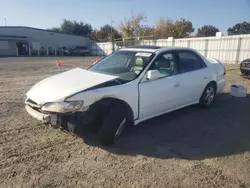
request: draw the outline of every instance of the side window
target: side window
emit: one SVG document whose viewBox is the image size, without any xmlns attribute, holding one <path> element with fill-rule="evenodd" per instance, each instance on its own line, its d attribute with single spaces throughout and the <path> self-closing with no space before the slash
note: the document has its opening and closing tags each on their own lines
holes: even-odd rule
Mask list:
<svg viewBox="0 0 250 188">
<path fill-rule="evenodd" d="M 167 53 L 160 55 L 151 66 L 149 70 L 158 70 L 162 75 L 163 76 L 169 76 L 174 75 L 178 73 L 177 64 L 176 58 L 175 57 L 173 53 Z"/>
<path fill-rule="evenodd" d="M 186 51 L 182 51 L 184 52 L 178 52 L 179 60 L 179 68 L 180 72 L 187 72 L 203 68 L 205 67 L 205 65 L 201 58 L 192 52 Z"/>
</svg>

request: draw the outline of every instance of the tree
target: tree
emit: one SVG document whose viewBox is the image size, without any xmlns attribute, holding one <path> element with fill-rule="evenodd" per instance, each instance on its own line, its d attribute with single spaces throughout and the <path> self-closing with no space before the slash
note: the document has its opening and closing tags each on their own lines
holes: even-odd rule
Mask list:
<svg viewBox="0 0 250 188">
<path fill-rule="evenodd" d="M 154 29 L 154 33 L 155 37 L 159 39 L 160 38 L 162 39 L 167 38 L 173 36 L 172 31 L 173 33 L 174 28 L 174 24 L 172 20 L 168 18 L 166 19 L 162 18 L 157 21 Z"/>
<path fill-rule="evenodd" d="M 61 32 L 67 34 L 73 34 L 74 27 L 74 23 L 72 21 L 64 19 L 60 27 Z"/>
<path fill-rule="evenodd" d="M 82 36 L 86 35 L 90 35 L 93 31 L 93 29 L 91 25 L 87 23 L 83 23 L 81 20 L 79 23 L 75 21 L 73 21 L 73 26 L 74 24 L 73 30 L 73 34 L 76 35 Z"/>
<path fill-rule="evenodd" d="M 154 31 L 155 31 L 154 33 L 156 38 L 166 38 L 171 37 L 178 38 L 182 38 L 190 36 L 191 33 L 194 32 L 194 29 L 191 21 L 186 20 L 182 18 L 181 19 L 174 22 L 174 21 L 168 18 L 167 19 L 161 18 L 162 19 L 158 20 L 155 26 Z"/>
<path fill-rule="evenodd" d="M 142 23 L 146 20 L 146 16 L 143 14 L 138 14 L 136 15 L 132 14 L 131 18 L 127 20 L 127 19 L 121 22 L 120 29 L 124 38 L 138 37 L 139 36 L 142 34 L 142 27 L 143 29 Z"/>
<path fill-rule="evenodd" d="M 150 26 L 146 25 L 142 25 L 140 30 L 139 35 L 140 37 L 148 39 L 146 38 L 149 37 L 150 37 L 154 35 L 154 28 Z"/>
<path fill-rule="evenodd" d="M 190 34 L 194 32 L 194 29 L 191 21 L 186 20 L 183 18 L 181 18 L 179 22 L 178 20 L 174 23 L 174 27 L 171 29 L 170 30 L 171 35 L 176 38 L 184 38 L 190 36 Z"/>
<path fill-rule="evenodd" d="M 89 37 L 90 37 L 90 39 L 95 41 L 99 41 L 97 37 L 97 30 L 95 28 L 92 33 L 91 33 Z"/>
<path fill-rule="evenodd" d="M 233 27 L 228 28 L 228 35 L 232 35 L 245 34 L 250 34 L 250 22 L 246 22 L 246 21 L 244 22 L 235 24 Z"/>
<path fill-rule="evenodd" d="M 96 34 L 97 39 L 104 42 L 111 41 L 111 30 L 114 38 L 114 39 L 118 39 L 123 37 L 122 36 L 114 27 L 112 27 L 108 24 L 105 25 L 99 28 L 101 29 L 97 31 Z"/>
<path fill-rule="evenodd" d="M 54 27 L 51 29 L 50 30 L 67 34 L 77 35 L 79 36 L 83 36 L 90 35 L 93 31 L 93 29 L 91 25 L 86 23 L 83 23 L 81 20 L 80 22 L 74 21 L 73 22 L 69 20 L 65 19 L 64 19 L 60 27 L 59 28 L 55 27 Z"/>
<path fill-rule="evenodd" d="M 218 33 L 219 31 L 219 29 L 214 26 L 210 25 L 204 25 L 204 26 L 198 29 L 197 36 L 202 37 L 215 36 L 217 31 Z"/>
</svg>

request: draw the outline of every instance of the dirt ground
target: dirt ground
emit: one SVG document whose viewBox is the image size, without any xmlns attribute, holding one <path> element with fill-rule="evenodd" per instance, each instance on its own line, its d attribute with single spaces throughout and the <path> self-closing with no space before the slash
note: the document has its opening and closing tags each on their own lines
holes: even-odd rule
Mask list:
<svg viewBox="0 0 250 188">
<path fill-rule="evenodd" d="M 229 86 L 234 83 L 243 85 L 248 87 L 250 93 L 250 80 L 241 78 L 239 69 L 233 70 L 228 68 L 227 75 L 228 84 L 224 92 L 218 95 L 214 104 L 210 109 L 202 110 L 196 107 L 190 107 L 165 115 L 158 117 L 140 124 L 122 137 L 117 144 L 110 147 L 101 147 L 96 143 L 95 135 L 85 132 L 82 138 L 44 125 L 34 119 L 25 112 L 24 105 L 25 94 L 31 86 L 42 79 L 68 69 L 79 66 L 84 68 L 92 63 L 94 58 L 63 58 L 63 68 L 56 67 L 55 58 L 0 58 L 0 187 L 38 187 L 45 188 L 68 187 L 156 187 L 217 187 L 250 187 L 250 97 L 242 98 L 234 98 L 229 95 Z"/>
</svg>

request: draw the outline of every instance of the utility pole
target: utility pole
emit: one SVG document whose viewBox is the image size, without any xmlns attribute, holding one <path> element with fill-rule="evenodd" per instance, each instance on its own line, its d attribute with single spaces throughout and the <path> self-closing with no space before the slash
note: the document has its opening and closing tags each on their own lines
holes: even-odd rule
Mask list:
<svg viewBox="0 0 250 188">
<path fill-rule="evenodd" d="M 115 49 L 114 48 L 114 44 L 115 46 L 114 42 L 113 31 L 113 26 L 112 26 L 115 21 L 112 20 L 112 15 L 111 17 L 111 35 L 112 47 L 112 51 L 113 53 Z"/>
<path fill-rule="evenodd" d="M 7 22 L 6 18 L 4 18 L 5 24 L 5 26 L 7 26 Z"/>
</svg>

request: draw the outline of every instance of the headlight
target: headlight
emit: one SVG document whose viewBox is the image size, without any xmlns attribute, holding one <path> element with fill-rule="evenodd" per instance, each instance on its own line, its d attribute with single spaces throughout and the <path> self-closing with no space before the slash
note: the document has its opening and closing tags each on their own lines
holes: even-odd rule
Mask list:
<svg viewBox="0 0 250 188">
<path fill-rule="evenodd" d="M 73 112 L 78 110 L 82 107 L 83 103 L 83 101 L 70 101 L 66 102 L 58 102 L 46 103 L 42 108 L 43 111 L 52 112 L 62 113 Z"/>
</svg>

